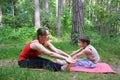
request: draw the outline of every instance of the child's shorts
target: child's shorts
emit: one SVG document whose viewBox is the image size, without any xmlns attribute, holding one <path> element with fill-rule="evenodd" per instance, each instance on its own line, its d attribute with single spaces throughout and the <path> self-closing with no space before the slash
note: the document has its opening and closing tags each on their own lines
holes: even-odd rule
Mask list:
<svg viewBox="0 0 120 80">
<path fill-rule="evenodd" d="M 71 65 L 72 67 L 85 68 L 92 68 L 96 67 L 96 64 L 91 61 L 88 59 L 78 59 L 75 61 L 77 62 Z"/>
</svg>

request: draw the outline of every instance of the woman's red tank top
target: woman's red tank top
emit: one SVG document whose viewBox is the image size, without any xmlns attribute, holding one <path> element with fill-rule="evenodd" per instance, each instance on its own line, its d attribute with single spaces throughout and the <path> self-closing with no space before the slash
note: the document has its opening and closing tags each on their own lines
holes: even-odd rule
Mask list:
<svg viewBox="0 0 120 80">
<path fill-rule="evenodd" d="M 28 58 L 34 58 L 41 54 L 39 51 L 31 49 L 30 47 L 30 43 L 32 42 L 28 42 L 24 47 L 20 53 L 19 58 L 18 56 L 18 61 L 24 60 Z M 39 41 L 35 40 L 33 41 L 37 42 Z"/>
</svg>

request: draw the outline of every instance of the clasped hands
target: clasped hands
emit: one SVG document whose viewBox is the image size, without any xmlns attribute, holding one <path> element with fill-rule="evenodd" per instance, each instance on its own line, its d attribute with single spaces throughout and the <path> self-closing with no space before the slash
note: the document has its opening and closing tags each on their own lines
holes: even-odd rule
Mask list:
<svg viewBox="0 0 120 80">
<path fill-rule="evenodd" d="M 76 62 L 77 61 L 70 56 L 68 56 L 65 60 L 68 64 L 72 64 Z"/>
</svg>

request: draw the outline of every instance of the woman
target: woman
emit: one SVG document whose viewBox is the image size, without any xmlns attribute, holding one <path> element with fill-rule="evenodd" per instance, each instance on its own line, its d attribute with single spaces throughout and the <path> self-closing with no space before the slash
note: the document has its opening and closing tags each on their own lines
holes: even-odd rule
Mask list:
<svg viewBox="0 0 120 80">
<path fill-rule="evenodd" d="M 38 56 L 38 55 L 43 54 L 45 54 L 52 57 L 62 59 L 66 61 L 68 63 L 74 63 L 73 59 L 66 53 L 61 50 L 60 50 L 56 48 L 50 43 L 49 38 L 49 33 L 47 29 L 43 28 L 39 28 L 37 31 L 37 39 L 29 42 L 26 44 L 20 53 L 19 57 L 18 58 L 18 63 L 20 67 L 27 68 L 42 68 L 51 70 L 56 71 L 65 70 L 67 68 L 67 64 L 63 65 L 61 65 L 57 63 L 55 63 L 49 60 Z"/>
</svg>

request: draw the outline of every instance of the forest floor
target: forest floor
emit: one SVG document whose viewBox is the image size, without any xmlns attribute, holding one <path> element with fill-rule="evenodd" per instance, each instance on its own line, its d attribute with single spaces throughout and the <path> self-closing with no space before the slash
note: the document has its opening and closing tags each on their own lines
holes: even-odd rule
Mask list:
<svg viewBox="0 0 120 80">
<path fill-rule="evenodd" d="M 4 59 L 0 60 L 0 67 L 3 67 L 16 65 L 17 67 L 18 64 L 16 59 Z M 119 61 L 116 65 L 115 63 L 110 64 L 111 68 L 119 74 L 120 74 L 120 61 L 118 60 Z"/>
<path fill-rule="evenodd" d="M 9 59 L 0 59 L 0 67 L 5 67 L 14 66 L 18 66 L 17 59 L 16 58 L 13 58 Z M 120 59 L 118 58 L 116 59 L 117 63 L 115 62 L 109 64 L 113 70 L 115 70 L 119 75 L 120 73 Z M 2 47 L 6 47 L 13 46 L 15 44 L 10 45 L 12 44 L 0 44 L 1 49 Z M 23 45 L 25 44 L 23 43 L 22 43 Z M 14 47 L 16 47 L 15 45 Z M 115 58 L 114 56 L 113 58 Z M 19 44 L 18 45 L 19 47 Z"/>
</svg>

